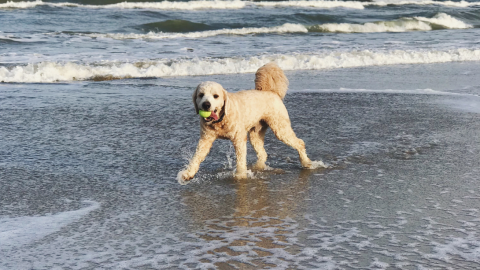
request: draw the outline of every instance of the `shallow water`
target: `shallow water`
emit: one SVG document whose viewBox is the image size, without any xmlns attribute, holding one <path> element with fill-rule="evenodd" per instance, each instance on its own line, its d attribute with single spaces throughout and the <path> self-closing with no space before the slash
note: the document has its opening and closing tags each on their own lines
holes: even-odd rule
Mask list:
<svg viewBox="0 0 480 270">
<path fill-rule="evenodd" d="M 480 115 L 479 46 L 480 4 L 475 1 L 392 0 L 367 2 L 351 1 L 191 1 L 187 2 L 106 0 L 0 1 L 0 269 L 376 269 L 480 269 L 479 205 Z M 183 187 L 174 179 L 194 152 L 199 135 L 198 118 L 191 103 L 191 93 L 200 81 L 215 80 L 232 92 L 253 87 L 254 71 L 271 60 L 282 66 L 291 82 L 285 101 L 296 134 L 305 141 L 310 158 L 330 164 L 330 169 L 301 170 L 296 152 L 275 139 L 271 132 L 267 132 L 268 165 L 276 170 L 255 173 L 246 181 L 234 181 L 231 176 L 235 165 L 233 146 L 227 141 L 217 141 L 193 182 Z M 248 146 L 248 164 L 255 162 L 255 152 Z"/>
<path fill-rule="evenodd" d="M 248 269 L 354 269 L 358 268 L 403 269 L 475 269 L 479 267 L 479 182 L 480 86 L 477 63 L 421 65 L 408 65 L 317 71 L 286 72 L 292 86 L 285 99 L 295 133 L 306 142 L 309 157 L 333 165 L 331 169 L 301 170 L 296 152 L 275 139 L 271 132 L 267 132 L 266 147 L 269 166 L 283 171 L 256 172 L 254 178 L 236 182 L 229 176 L 234 166 L 234 153 L 229 141 L 216 141 L 193 183 L 181 187 L 174 178 L 195 148 L 199 135 L 198 120 L 191 103 L 191 93 L 199 81 L 210 80 L 218 81 L 229 91 L 252 88 L 254 74 L 118 80 L 109 82 L 79 82 L 64 84 L 0 84 L 0 187 L 0 269 L 187 269 L 191 268 Z M 256 158 L 249 145 L 248 160 L 251 165 Z"/>
</svg>

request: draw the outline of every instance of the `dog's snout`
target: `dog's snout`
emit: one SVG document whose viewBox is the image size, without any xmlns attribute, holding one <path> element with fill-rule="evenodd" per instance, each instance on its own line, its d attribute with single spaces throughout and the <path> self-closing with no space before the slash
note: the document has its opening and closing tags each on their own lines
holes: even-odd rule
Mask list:
<svg viewBox="0 0 480 270">
<path fill-rule="evenodd" d="M 211 103 L 207 101 L 202 104 L 202 108 L 206 110 L 210 109 L 211 105 Z"/>
</svg>

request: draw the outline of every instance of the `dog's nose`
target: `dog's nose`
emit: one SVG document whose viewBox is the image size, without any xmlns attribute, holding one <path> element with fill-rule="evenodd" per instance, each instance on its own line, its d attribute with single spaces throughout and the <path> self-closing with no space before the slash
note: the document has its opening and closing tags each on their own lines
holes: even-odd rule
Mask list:
<svg viewBox="0 0 480 270">
<path fill-rule="evenodd" d="M 203 109 L 208 110 L 211 106 L 210 102 L 207 101 L 203 103 L 202 106 Z"/>
</svg>

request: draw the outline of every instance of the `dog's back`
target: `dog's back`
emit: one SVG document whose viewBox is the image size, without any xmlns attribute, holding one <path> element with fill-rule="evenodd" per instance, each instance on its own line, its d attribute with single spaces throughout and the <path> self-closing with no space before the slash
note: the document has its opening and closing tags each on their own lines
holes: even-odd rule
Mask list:
<svg viewBox="0 0 480 270">
<path fill-rule="evenodd" d="M 256 73 L 255 84 L 255 89 L 261 91 L 268 91 L 273 92 L 278 95 L 282 100 L 286 94 L 288 88 L 289 82 L 281 68 L 275 63 L 271 62 L 259 68 Z"/>
</svg>

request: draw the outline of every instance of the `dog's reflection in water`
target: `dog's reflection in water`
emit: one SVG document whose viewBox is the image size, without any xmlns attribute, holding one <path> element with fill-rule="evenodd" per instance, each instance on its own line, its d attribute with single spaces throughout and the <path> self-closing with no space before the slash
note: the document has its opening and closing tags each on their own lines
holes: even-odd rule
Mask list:
<svg viewBox="0 0 480 270">
<path fill-rule="evenodd" d="M 206 253 L 215 258 L 222 258 L 221 261 L 202 259 L 204 263 L 213 263 L 218 269 L 259 269 L 279 266 L 277 262 L 282 261 L 271 258 L 278 256 L 287 259 L 296 255 L 301 248 L 289 239 L 303 226 L 294 219 L 303 217 L 305 213 L 305 203 L 309 196 L 310 177 L 316 170 L 303 169 L 292 179 L 293 174 L 274 175 L 265 179 L 251 179 L 240 181 L 227 180 L 234 185 L 235 193 L 221 194 L 212 190 L 197 190 L 184 192 L 184 200 L 193 221 L 204 229 L 197 230 L 196 236 L 212 246 Z"/>
</svg>

